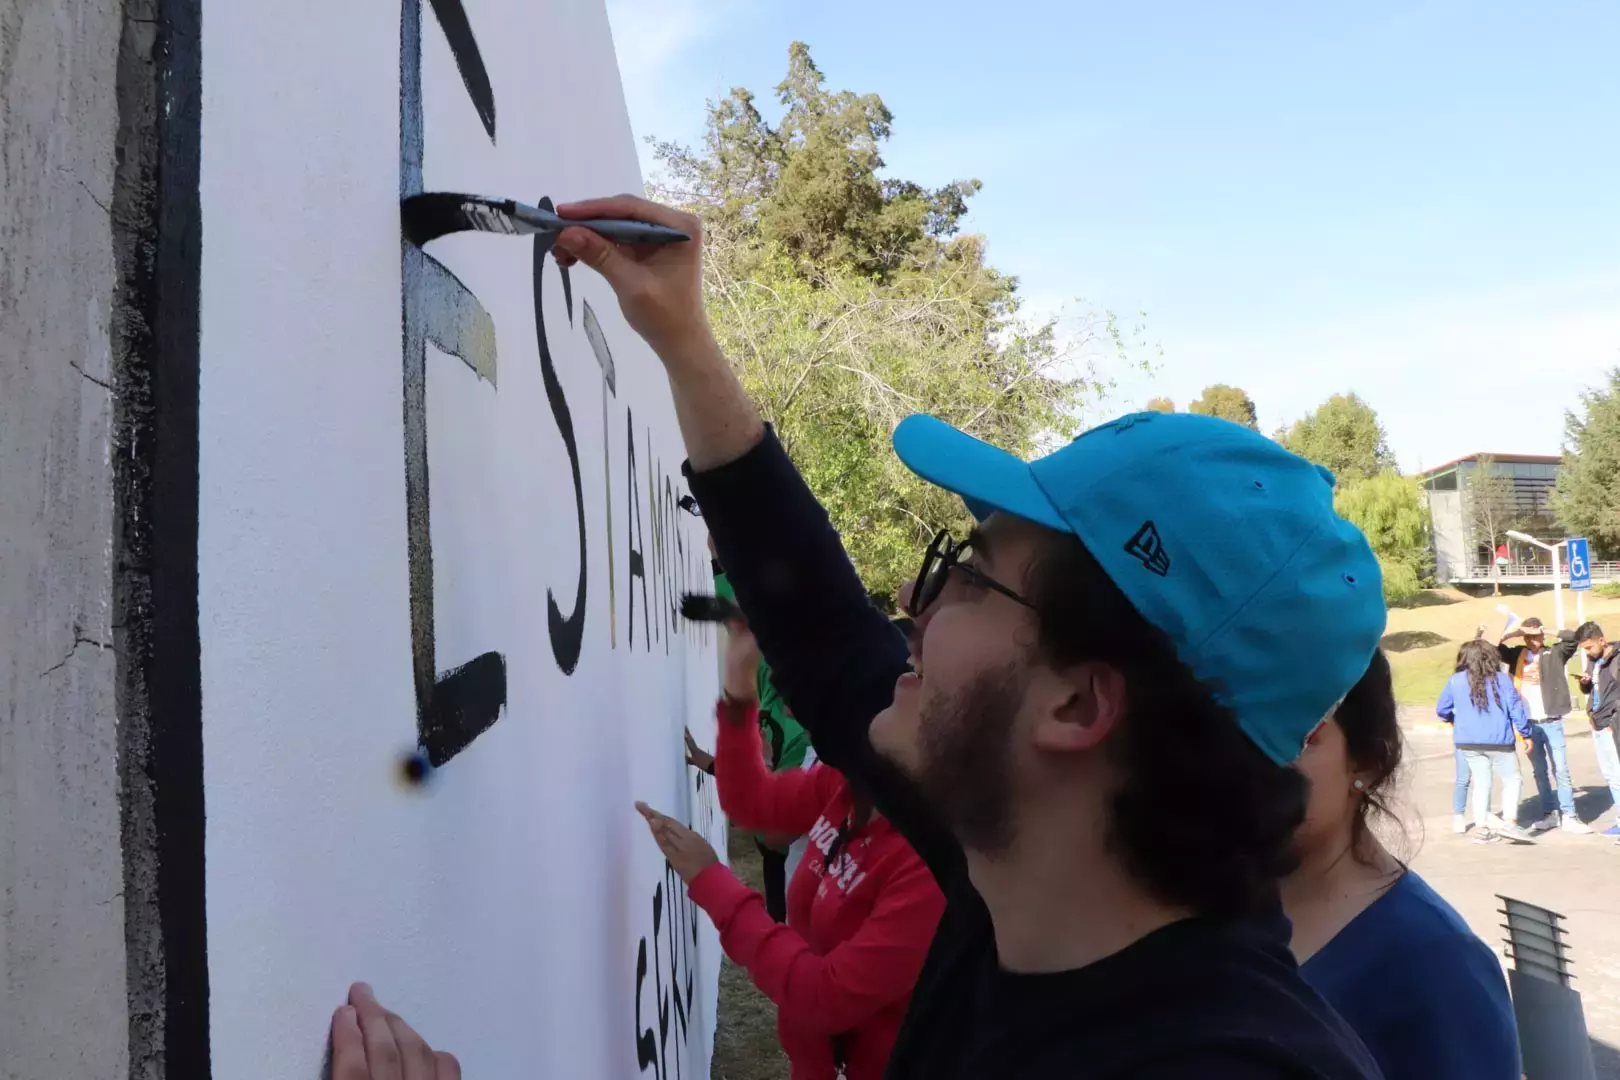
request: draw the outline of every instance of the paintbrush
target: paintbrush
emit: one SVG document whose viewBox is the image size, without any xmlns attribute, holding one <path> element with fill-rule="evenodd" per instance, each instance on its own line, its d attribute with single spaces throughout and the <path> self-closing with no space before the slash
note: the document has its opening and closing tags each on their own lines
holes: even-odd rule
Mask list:
<svg viewBox="0 0 1620 1080">
<path fill-rule="evenodd" d="M 418 247 L 449 233 L 475 231 L 510 235 L 555 234 L 569 227 L 584 227 L 614 242 L 630 244 L 660 244 L 690 241 L 689 235 L 678 230 L 642 221 L 614 219 L 567 219 L 547 209 L 528 205 L 513 200 L 444 192 L 429 192 L 409 196 L 401 201 L 401 220 L 404 236 Z"/>
<path fill-rule="evenodd" d="M 680 612 L 684 619 L 703 622 L 725 623 L 741 618 L 741 611 L 735 603 L 724 598 L 691 593 L 687 593 L 682 598 L 680 605 Z"/>
</svg>

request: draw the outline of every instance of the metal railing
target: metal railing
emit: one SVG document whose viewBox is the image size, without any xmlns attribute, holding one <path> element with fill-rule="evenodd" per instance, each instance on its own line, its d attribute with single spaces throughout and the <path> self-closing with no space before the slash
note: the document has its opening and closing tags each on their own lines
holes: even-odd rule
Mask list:
<svg viewBox="0 0 1620 1080">
<path fill-rule="evenodd" d="M 1498 567 L 1488 564 L 1476 564 L 1469 567 L 1465 576 L 1465 580 L 1543 581 L 1551 585 L 1554 569 L 1548 564 L 1514 564 L 1504 567 Z M 1595 561 L 1590 564 L 1591 579 L 1595 582 L 1620 581 L 1620 561 Z M 1567 567 L 1563 567 L 1560 576 L 1561 582 L 1567 586 L 1569 580 Z"/>
</svg>

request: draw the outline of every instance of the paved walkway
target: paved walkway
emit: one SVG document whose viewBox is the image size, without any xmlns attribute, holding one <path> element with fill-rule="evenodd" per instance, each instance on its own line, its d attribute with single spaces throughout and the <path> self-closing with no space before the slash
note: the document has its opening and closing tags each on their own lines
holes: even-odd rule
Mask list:
<svg viewBox="0 0 1620 1080">
<path fill-rule="evenodd" d="M 1620 846 L 1608 838 L 1550 832 L 1533 845 L 1500 844 L 1480 845 L 1452 833 L 1452 795 L 1455 771 L 1449 728 L 1429 724 L 1412 711 L 1402 712 L 1408 735 L 1405 777 L 1401 789 L 1401 813 L 1408 835 L 1409 863 L 1460 912 L 1478 934 L 1501 953 L 1504 938 L 1497 894 L 1504 894 L 1565 914 L 1577 988 L 1581 993 L 1601 1080 L 1620 1080 Z M 1583 717 L 1566 722 L 1578 814 L 1601 829 L 1615 820 L 1611 797 L 1597 770 L 1587 727 Z M 1535 816 L 1535 787 L 1528 761 L 1520 757 L 1525 796 L 1523 821 Z"/>
</svg>

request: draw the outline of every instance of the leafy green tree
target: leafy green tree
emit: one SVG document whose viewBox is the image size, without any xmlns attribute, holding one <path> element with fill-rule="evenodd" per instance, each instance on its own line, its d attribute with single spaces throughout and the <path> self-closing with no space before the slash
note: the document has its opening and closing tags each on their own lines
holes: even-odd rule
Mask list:
<svg viewBox="0 0 1620 1080">
<path fill-rule="evenodd" d="M 1219 417 L 1258 430 L 1256 407 L 1249 395 L 1242 389 L 1224 384 L 1215 384 L 1205 388 L 1200 397 L 1189 404 L 1187 410 L 1191 413 Z"/>
<path fill-rule="evenodd" d="M 1357 479 L 1369 478 L 1395 466 L 1394 456 L 1388 447 L 1386 435 L 1373 408 L 1353 392 L 1333 395 L 1313 412 L 1277 434 L 1276 438 L 1289 450 L 1331 470 L 1340 486 Z"/>
<path fill-rule="evenodd" d="M 1464 515 L 1474 541 L 1487 543 L 1490 551 L 1488 562 L 1494 593 L 1501 594 L 1500 571 L 1496 561 L 1496 551 L 1505 538 L 1506 532 L 1521 525 L 1513 479 L 1505 473 L 1492 455 L 1480 454 L 1474 460 L 1473 468 L 1464 475 L 1463 492 Z"/>
<path fill-rule="evenodd" d="M 986 264 L 984 238 L 961 233 L 961 222 L 978 181 L 961 181 L 934 188 L 879 174 L 892 117 L 877 95 L 828 90 L 803 43 L 790 47 L 788 75 L 776 89 L 782 119 L 768 123 L 748 90 L 738 89 L 710 107 L 706 132 L 698 148 L 655 142 L 664 174 L 656 194 L 702 215 L 706 226 L 706 303 L 718 340 L 838 528 L 869 590 L 888 595 L 915 573 L 922 549 L 938 528 L 966 529 L 970 523 L 960 500 L 916 479 L 900 463 L 888 444 L 895 425 L 907 415 L 924 411 L 1023 457 L 1045 451 L 1078 431 L 1082 414 L 1107 394 L 1109 366 L 1129 362 L 1141 329 L 1128 333 L 1108 312 L 1085 312 L 1075 320 L 1030 319 L 1021 311 L 1016 280 Z"/>
<path fill-rule="evenodd" d="M 1168 397 L 1158 396 L 1147 401 L 1144 407 L 1145 411 L 1154 411 L 1162 413 L 1174 413 L 1176 409 L 1174 401 Z"/>
<path fill-rule="evenodd" d="M 1432 561 L 1429 515 L 1418 480 L 1401 476 L 1395 469 L 1386 469 L 1366 478 L 1356 478 L 1340 486 L 1334 498 L 1336 510 L 1365 534 L 1380 563 L 1386 602 L 1392 604 L 1408 598 L 1421 590 L 1430 574 Z"/>
<path fill-rule="evenodd" d="M 1606 373 L 1607 386 L 1582 394 L 1582 414 L 1566 413 L 1564 454 L 1553 499 L 1554 510 L 1572 535 L 1586 535 L 1597 549 L 1595 557 L 1620 555 L 1620 366 Z"/>
</svg>

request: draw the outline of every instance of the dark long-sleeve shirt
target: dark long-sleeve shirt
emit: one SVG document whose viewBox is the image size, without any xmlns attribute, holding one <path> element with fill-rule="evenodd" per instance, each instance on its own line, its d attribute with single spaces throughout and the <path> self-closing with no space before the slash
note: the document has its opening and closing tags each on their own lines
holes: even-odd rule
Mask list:
<svg viewBox="0 0 1620 1080">
<path fill-rule="evenodd" d="M 1578 649 L 1573 631 L 1562 630 L 1537 653 L 1532 654 L 1526 645 L 1498 644 L 1498 652 L 1513 681 L 1529 703 L 1533 697 L 1540 700 L 1529 718 L 1533 721 L 1565 717 L 1573 709 L 1567 665 Z M 1526 682 L 1531 682 L 1534 690 L 1526 692 Z"/>
<path fill-rule="evenodd" d="M 892 702 L 895 680 L 909 668 L 905 641 L 886 617 L 872 607 L 833 527 L 770 431 L 758 446 L 733 463 L 688 477 L 742 608 L 773 670 L 776 685 L 814 741 L 818 758 L 844 773 L 908 839 L 936 876 L 947 904 L 889 1064 L 892 1078 L 1085 1077 L 1149 1080 L 1252 1080 L 1377 1078 L 1377 1067 L 1346 1025 L 1300 977 L 1287 945 L 1288 927 L 1282 916 L 1234 921 L 1193 918 L 1172 924 L 1087 967 L 1066 972 L 1026 975 L 1000 969 L 989 911 L 968 878 L 963 851 L 904 777 L 874 752 L 867 733 L 871 719 Z"/>
</svg>

